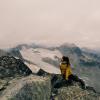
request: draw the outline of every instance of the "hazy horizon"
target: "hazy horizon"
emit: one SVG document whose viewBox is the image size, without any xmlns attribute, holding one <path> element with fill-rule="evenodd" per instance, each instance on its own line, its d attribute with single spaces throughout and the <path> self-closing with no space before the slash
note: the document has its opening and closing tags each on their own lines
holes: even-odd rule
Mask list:
<svg viewBox="0 0 100 100">
<path fill-rule="evenodd" d="M 41 43 L 48 43 L 48 44 L 52 43 L 57 44 L 61 44 L 65 42 L 72 43 L 73 43 L 81 47 L 98 48 L 100 48 L 100 4 L 100 0 L 74 0 L 1 0 L 0 3 L 0 48 L 12 47 L 13 46 L 17 44 L 26 43 L 38 42 Z"/>
</svg>

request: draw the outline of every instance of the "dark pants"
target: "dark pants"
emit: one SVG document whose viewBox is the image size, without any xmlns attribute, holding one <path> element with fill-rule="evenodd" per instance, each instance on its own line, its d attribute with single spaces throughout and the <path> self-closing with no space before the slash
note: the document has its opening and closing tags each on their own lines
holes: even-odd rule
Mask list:
<svg viewBox="0 0 100 100">
<path fill-rule="evenodd" d="M 78 77 L 78 76 L 72 74 L 72 76 L 71 74 L 68 78 L 68 84 L 72 84 L 74 82 L 72 81 L 79 82 L 82 88 L 85 89 L 85 84 L 83 80 L 79 78 Z"/>
<path fill-rule="evenodd" d="M 72 75 L 69 76 L 67 81 L 63 75 L 61 79 L 60 79 L 56 77 L 55 76 L 52 80 L 53 88 L 59 88 L 63 86 L 64 86 L 68 85 L 66 86 L 73 85 L 73 82 L 79 82 L 82 88 L 85 89 L 85 84 L 83 80 L 79 78 L 78 77 L 78 76 L 72 74 Z"/>
</svg>

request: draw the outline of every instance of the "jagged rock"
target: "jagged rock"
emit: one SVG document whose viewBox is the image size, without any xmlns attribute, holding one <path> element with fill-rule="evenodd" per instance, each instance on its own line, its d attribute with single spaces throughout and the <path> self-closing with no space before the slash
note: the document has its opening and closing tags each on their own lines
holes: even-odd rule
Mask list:
<svg viewBox="0 0 100 100">
<path fill-rule="evenodd" d="M 93 87 L 86 87 L 86 89 L 82 89 L 82 88 L 79 82 L 73 82 L 73 84 L 66 83 L 68 82 L 66 81 L 63 79 L 62 79 L 61 75 L 54 75 L 51 82 L 52 82 L 52 97 L 51 95 L 52 99 L 53 100 L 100 100 L 100 95 L 97 93 Z"/>
<path fill-rule="evenodd" d="M 53 100 L 100 100 L 100 95 L 92 91 L 85 90 L 81 89 L 78 85 L 72 85 L 74 86 L 63 87 L 59 89 L 58 90 L 57 95 L 54 96 Z"/>
<path fill-rule="evenodd" d="M 44 76 L 51 75 L 42 69 L 40 69 L 37 73 L 38 76 Z"/>
<path fill-rule="evenodd" d="M 18 75 L 25 76 L 30 74 L 33 72 L 19 59 L 17 59 L 11 56 L 3 56 L 1 57 L 0 58 L 0 79 L 1 79 L 9 77 L 16 77 Z"/>
<path fill-rule="evenodd" d="M 33 75 L 29 76 L 25 78 L 20 79 L 16 79 L 12 81 L 11 82 L 10 87 L 9 85 L 5 91 L 4 91 L 0 97 L 1 100 L 50 100 L 51 90 L 51 86 L 50 79 L 47 77 L 41 77 Z"/>
<path fill-rule="evenodd" d="M 60 74 L 50 74 L 41 69 L 40 69 L 39 73 L 36 75 L 43 76 L 48 76 L 51 80 L 51 93 L 52 91 L 51 95 L 51 99 L 49 100 L 100 100 L 100 95 L 97 93 L 96 92 L 94 88 L 92 87 L 87 87 L 86 89 L 82 89 L 82 88 L 79 82 L 73 82 L 73 84 L 70 84 L 65 81 Z"/>
<path fill-rule="evenodd" d="M 85 90 L 82 89 L 78 83 L 74 83 L 73 85 L 66 84 L 65 80 L 63 80 L 61 75 L 59 74 L 52 74 L 48 73 L 45 71 L 41 69 L 40 69 L 36 75 L 31 75 L 29 74 L 32 74 L 32 72 L 22 61 L 11 56 L 4 56 L 0 57 L 0 92 L 0 100 L 100 100 L 100 95 L 94 91 L 88 88 Z M 29 77 L 26 75 L 30 75 Z M 23 77 L 25 76 L 27 76 L 27 77 Z"/>
</svg>

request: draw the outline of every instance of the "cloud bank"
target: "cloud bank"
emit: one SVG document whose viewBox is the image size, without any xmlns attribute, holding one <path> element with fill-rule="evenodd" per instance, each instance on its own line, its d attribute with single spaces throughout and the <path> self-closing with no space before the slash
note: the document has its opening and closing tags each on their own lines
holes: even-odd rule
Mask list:
<svg viewBox="0 0 100 100">
<path fill-rule="evenodd" d="M 82 46 L 94 48 L 100 48 L 100 38 L 99 40 L 100 34 L 100 8 L 99 3 L 100 5 L 100 0 L 52 0 L 3 0 L 1 1 L 0 2 L 0 46 L 1 48 L 5 47 L 9 47 L 14 45 L 16 44 L 34 42 L 34 41 L 41 42 L 45 42 L 52 43 L 52 42 L 56 43 L 67 42 L 74 43 L 80 46 Z"/>
</svg>

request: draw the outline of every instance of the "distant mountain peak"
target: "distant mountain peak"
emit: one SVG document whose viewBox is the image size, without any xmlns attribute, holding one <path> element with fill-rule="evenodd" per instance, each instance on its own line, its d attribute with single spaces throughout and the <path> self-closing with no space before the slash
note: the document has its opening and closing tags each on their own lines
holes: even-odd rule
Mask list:
<svg viewBox="0 0 100 100">
<path fill-rule="evenodd" d="M 78 47 L 73 43 L 63 43 L 62 45 L 64 46 L 71 47 Z"/>
</svg>

